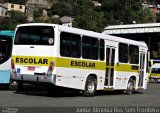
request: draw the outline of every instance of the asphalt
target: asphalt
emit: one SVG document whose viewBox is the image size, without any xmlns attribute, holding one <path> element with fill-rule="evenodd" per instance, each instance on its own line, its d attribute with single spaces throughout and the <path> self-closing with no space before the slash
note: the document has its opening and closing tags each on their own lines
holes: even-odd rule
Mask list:
<svg viewBox="0 0 160 113">
<path fill-rule="evenodd" d="M 6 88 L 1 88 L 0 91 L 0 106 L 3 107 L 21 107 L 19 108 L 27 107 L 31 107 L 32 109 L 35 107 L 41 108 L 42 107 L 49 107 L 53 108 L 58 107 L 72 107 L 77 110 L 82 110 L 76 107 L 81 107 L 107 107 L 160 107 L 160 98 L 159 100 L 160 94 L 160 83 L 155 84 L 153 83 L 148 83 L 148 85 L 147 90 L 140 90 L 136 91 L 133 95 L 127 95 L 123 93 L 118 91 L 114 91 L 98 92 L 96 96 L 94 97 L 83 97 L 81 93 L 77 92 L 76 93 L 71 91 L 65 91 L 63 95 L 57 96 L 50 96 L 43 87 L 30 85 L 25 85 L 23 91 L 17 93 Z"/>
</svg>

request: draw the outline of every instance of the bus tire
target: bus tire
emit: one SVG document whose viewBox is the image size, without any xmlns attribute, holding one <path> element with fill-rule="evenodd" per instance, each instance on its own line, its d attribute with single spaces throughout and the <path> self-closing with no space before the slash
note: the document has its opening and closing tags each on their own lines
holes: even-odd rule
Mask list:
<svg viewBox="0 0 160 113">
<path fill-rule="evenodd" d="M 91 76 L 89 76 L 86 81 L 85 88 L 83 94 L 84 96 L 91 97 L 95 96 L 97 84 L 97 79 L 95 77 Z"/>
<path fill-rule="evenodd" d="M 15 88 L 16 92 L 22 91 L 23 89 L 23 83 L 21 82 L 16 82 L 16 84 Z"/>
<path fill-rule="evenodd" d="M 127 87 L 126 94 L 128 95 L 132 95 L 134 90 L 134 81 L 131 77 L 128 82 Z"/>
<path fill-rule="evenodd" d="M 15 87 L 16 81 L 13 81 L 11 78 L 9 84 L 9 89 L 11 90 L 15 90 Z"/>
</svg>

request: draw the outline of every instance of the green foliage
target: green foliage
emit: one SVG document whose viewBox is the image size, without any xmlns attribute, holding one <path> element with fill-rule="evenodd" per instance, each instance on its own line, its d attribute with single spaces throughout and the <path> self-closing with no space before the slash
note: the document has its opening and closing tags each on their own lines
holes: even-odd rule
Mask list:
<svg viewBox="0 0 160 113">
<path fill-rule="evenodd" d="M 5 2 L 13 3 L 17 4 L 21 4 L 25 5 L 27 1 L 28 0 L 5 0 Z"/>
<path fill-rule="evenodd" d="M 11 17 L 9 18 L 1 19 L 0 22 L 0 29 L 6 29 L 11 30 L 15 30 L 16 26 L 21 23 L 26 23 L 27 22 L 26 17 L 23 13 L 16 11 L 11 11 L 10 14 L 11 12 Z"/>
<path fill-rule="evenodd" d="M 101 30 L 102 32 L 103 28 L 109 25 L 129 24 L 133 24 L 133 20 L 134 21 L 137 23 L 143 23 L 152 22 L 153 20 L 153 16 L 149 10 L 150 9 L 144 8 L 143 9 L 142 4 L 140 0 L 105 0 L 102 2 L 102 6 L 94 7 L 92 3 L 88 0 L 82 0 L 82 2 L 77 9 L 75 7 L 74 11 L 80 12 L 78 13 L 74 13 L 79 16 L 75 16 L 75 18 L 73 22 L 73 26 L 75 27 L 79 27 L 79 28 L 91 30 L 100 32 Z M 89 4 L 91 5 L 86 5 Z M 91 9 L 91 14 L 90 12 Z M 84 8 L 84 12 L 83 10 Z M 88 6 L 90 7 L 87 7 Z M 80 9 L 82 10 L 79 10 Z M 89 13 L 86 13 L 87 12 Z"/>
<path fill-rule="evenodd" d="M 102 31 L 105 26 L 105 24 L 104 13 L 102 12 L 97 12 L 93 10 L 88 10 L 86 13 L 81 16 L 77 16 L 74 20 L 73 22 L 73 26 L 76 27 L 84 29 L 89 30 L 100 32 Z"/>
<path fill-rule="evenodd" d="M 108 23 L 109 25 L 124 24 L 133 24 L 133 21 L 136 21 L 136 23 L 141 23 L 152 22 L 153 20 L 153 16 L 149 10 L 145 8 L 142 7 L 142 5 L 141 1 L 137 0 L 109 0 L 105 1 L 102 5 L 102 9 L 105 13 L 105 16 L 108 21 L 107 25 Z"/>
<path fill-rule="evenodd" d="M 61 24 L 61 22 L 59 18 L 53 18 L 55 19 L 50 19 L 45 21 L 45 23 L 50 23 L 57 24 Z"/>
<path fill-rule="evenodd" d="M 11 14 L 11 20 L 12 20 L 17 23 L 25 23 L 27 18 L 25 14 L 18 11 L 12 11 L 10 12 Z"/>
<path fill-rule="evenodd" d="M 51 7 L 50 14 L 55 15 L 55 14 L 61 16 L 71 16 L 72 14 L 72 7 L 68 4 L 64 2 L 60 2 L 56 3 Z"/>
<path fill-rule="evenodd" d="M 157 17 L 156 22 L 160 22 L 160 14 L 158 14 Z"/>
<path fill-rule="evenodd" d="M 39 18 L 43 16 L 43 9 L 41 8 L 36 8 L 33 12 L 33 21 L 36 22 L 40 22 L 38 23 L 43 22 L 43 19 Z"/>
<path fill-rule="evenodd" d="M 73 27 L 78 27 L 78 28 L 90 30 L 99 32 L 103 31 L 103 28 L 109 25 L 129 24 L 133 24 L 133 20 L 137 23 L 144 23 L 153 22 L 153 16 L 149 10 L 150 9 L 145 8 L 141 5 L 143 0 L 94 0 L 102 3 L 102 6 L 99 6 L 95 7 L 93 2 L 91 1 L 93 0 L 54 0 L 54 3 L 50 10 L 48 11 L 49 19 L 43 19 L 43 12 L 42 8 L 36 8 L 36 10 L 34 10 L 33 15 L 34 22 L 41 22 L 52 23 L 61 24 L 60 18 L 52 19 L 53 14 L 54 15 L 59 15 L 60 17 L 65 16 L 70 16 L 74 18 L 73 23 Z M 26 22 L 26 18 L 24 15 L 17 12 L 12 12 L 12 16 L 9 21 L 11 26 L 18 23 L 22 23 Z M 27 1 L 25 0 L 8 0 L 9 2 L 16 3 L 24 3 Z M 147 0 L 147 2 L 150 2 L 155 3 L 159 1 L 157 0 Z M 157 18 L 157 22 L 159 22 L 160 21 L 160 17 L 158 14 Z M 4 29 L 7 26 L 3 25 Z"/>
<path fill-rule="evenodd" d="M 160 42 L 157 43 L 158 47 L 158 51 L 153 51 L 153 52 L 152 55 L 153 53 L 153 58 L 156 58 L 154 59 L 159 58 L 160 58 Z"/>
</svg>

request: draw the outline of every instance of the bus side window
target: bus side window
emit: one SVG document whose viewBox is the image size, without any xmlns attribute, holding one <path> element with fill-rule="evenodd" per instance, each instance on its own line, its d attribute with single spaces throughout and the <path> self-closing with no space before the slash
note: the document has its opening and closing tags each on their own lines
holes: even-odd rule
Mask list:
<svg viewBox="0 0 160 113">
<path fill-rule="evenodd" d="M 124 63 L 128 63 L 128 44 L 120 43 L 119 44 L 119 62 Z"/>
<path fill-rule="evenodd" d="M 89 59 L 98 60 L 98 49 L 99 43 L 98 39 L 93 37 L 83 36 L 82 39 L 82 57 L 86 59 Z"/>
<path fill-rule="evenodd" d="M 62 56 L 69 57 L 80 58 L 81 54 L 81 39 L 80 35 L 70 33 L 62 32 L 61 31 L 60 40 L 60 55 Z"/>
<path fill-rule="evenodd" d="M 139 47 L 138 46 L 130 45 L 129 46 L 129 63 L 136 64 L 140 63 L 139 62 Z"/>
<path fill-rule="evenodd" d="M 104 60 L 104 40 L 102 39 L 100 39 L 99 51 L 100 55 L 98 56 L 100 56 L 100 60 Z"/>
</svg>

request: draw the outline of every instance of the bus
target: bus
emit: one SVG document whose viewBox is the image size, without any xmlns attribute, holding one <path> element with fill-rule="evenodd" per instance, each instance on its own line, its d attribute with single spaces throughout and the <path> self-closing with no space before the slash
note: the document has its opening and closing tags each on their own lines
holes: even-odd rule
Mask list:
<svg viewBox="0 0 160 113">
<path fill-rule="evenodd" d="M 148 47 L 144 42 L 140 42 L 113 36 L 105 35 L 101 33 L 74 28 L 54 24 L 36 23 L 29 23 L 27 24 L 22 24 L 17 26 L 16 30 L 15 37 L 12 54 L 12 72 L 11 77 L 17 84 L 17 91 L 22 90 L 23 88 L 23 83 L 47 84 L 47 87 L 53 86 L 51 90 L 56 94 L 59 89 L 57 88 L 66 88 L 79 90 L 86 96 L 94 96 L 97 90 L 122 90 L 126 92 L 126 94 L 132 94 L 134 90 L 147 88 L 147 81 L 148 77 L 147 68 L 147 54 Z"/>
<path fill-rule="evenodd" d="M 150 59 L 149 62 L 149 68 L 150 68 L 156 63 L 160 63 L 160 59 Z"/>
<path fill-rule="evenodd" d="M 149 60 L 149 66 L 148 67 L 149 67 L 149 79 L 148 79 L 150 81 L 152 77 L 151 76 L 151 74 L 154 75 L 152 74 L 154 72 L 152 71 L 152 67 L 154 70 L 156 68 L 158 69 L 158 67 L 160 63 L 160 59 L 151 59 Z M 156 64 L 156 65 L 155 64 Z M 155 65 L 155 66 L 154 65 Z M 160 68 L 160 67 L 159 67 Z"/>
<path fill-rule="evenodd" d="M 11 63 L 11 58 L 12 48 L 14 35 L 14 31 L 7 30 L 4 30 L 0 31 L 0 84 L 8 84 L 10 83 L 10 79 Z"/>
</svg>

